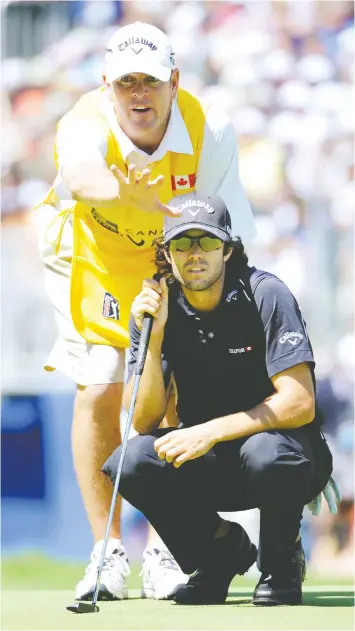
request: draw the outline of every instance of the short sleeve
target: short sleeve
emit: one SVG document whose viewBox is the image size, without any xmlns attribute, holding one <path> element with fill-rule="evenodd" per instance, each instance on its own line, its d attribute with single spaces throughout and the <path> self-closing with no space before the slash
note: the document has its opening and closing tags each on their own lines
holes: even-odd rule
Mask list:
<svg viewBox="0 0 355 631">
<path fill-rule="evenodd" d="M 129 323 L 130 343 L 129 353 L 127 365 L 127 380 L 129 380 L 134 373 L 137 361 L 138 354 L 138 350 L 140 338 L 140 332 L 138 328 L 135 323 L 133 316 L 131 315 Z M 166 355 L 163 350 L 162 355 L 162 368 L 164 379 L 165 387 L 167 388 L 170 382 L 171 375 L 171 371 Z"/>
<path fill-rule="evenodd" d="M 308 362 L 314 369 L 314 356 L 300 308 L 294 296 L 285 284 L 275 276 L 263 278 L 256 287 L 254 295 L 264 328 L 266 343 L 266 367 L 270 378 L 277 374 L 303 362 Z"/>
<path fill-rule="evenodd" d="M 95 121 L 94 117 L 80 116 L 72 114 L 67 114 L 60 122 L 58 126 L 56 141 L 58 158 L 58 165 L 60 170 L 66 164 L 85 163 L 102 164 L 106 164 L 105 158 L 107 151 L 107 137 L 103 126 L 99 121 Z"/>
<path fill-rule="evenodd" d="M 202 147 L 196 182 L 196 191 L 206 195 L 216 194 L 223 199 L 231 215 L 233 236 L 239 236 L 246 245 L 256 235 L 255 223 L 250 204 L 240 180 L 239 175 L 238 153 L 237 134 L 227 114 L 218 108 L 211 106 L 206 111 L 206 120 Z"/>
</svg>

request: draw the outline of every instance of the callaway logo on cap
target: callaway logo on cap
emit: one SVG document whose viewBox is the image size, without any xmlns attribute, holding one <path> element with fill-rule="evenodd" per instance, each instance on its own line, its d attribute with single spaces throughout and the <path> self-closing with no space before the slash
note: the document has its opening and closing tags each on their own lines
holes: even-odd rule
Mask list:
<svg viewBox="0 0 355 631">
<path fill-rule="evenodd" d="M 230 215 L 223 200 L 217 196 L 204 196 L 194 192 L 173 198 L 168 204 L 174 208 L 178 207 L 183 211 L 179 217 L 165 217 L 164 226 L 164 242 L 166 243 L 180 234 L 191 229 L 202 229 L 211 234 L 227 242 L 231 239 L 231 220 Z"/>
<path fill-rule="evenodd" d="M 111 38 L 107 47 L 105 73 L 107 82 L 111 83 L 125 75 L 136 73 L 143 73 L 154 77 L 162 81 L 168 81 L 175 66 L 174 54 L 168 38 L 161 30 L 152 25 L 141 22 L 136 22 L 118 29 Z"/>
</svg>

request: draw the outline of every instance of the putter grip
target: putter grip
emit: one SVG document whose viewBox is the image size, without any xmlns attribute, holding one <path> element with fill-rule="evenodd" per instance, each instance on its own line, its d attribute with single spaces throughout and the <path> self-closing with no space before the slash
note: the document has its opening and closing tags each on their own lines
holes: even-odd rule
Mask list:
<svg viewBox="0 0 355 631">
<path fill-rule="evenodd" d="M 147 352 L 154 319 L 151 314 L 145 313 L 143 319 L 142 329 L 140 337 L 139 345 L 137 353 L 137 361 L 135 371 L 135 375 L 142 375 L 144 367 Z M 156 273 L 153 275 L 153 279 L 159 282 L 162 274 Z"/>
<path fill-rule="evenodd" d="M 145 313 L 143 319 L 143 323 L 139 343 L 135 373 L 137 375 L 142 375 L 143 371 L 151 333 L 154 318 L 151 314 Z"/>
</svg>

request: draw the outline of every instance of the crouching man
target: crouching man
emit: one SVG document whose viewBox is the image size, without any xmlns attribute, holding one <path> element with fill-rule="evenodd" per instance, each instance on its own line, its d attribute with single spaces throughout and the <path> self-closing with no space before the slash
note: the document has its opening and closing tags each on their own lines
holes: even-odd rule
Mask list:
<svg viewBox="0 0 355 631">
<path fill-rule="evenodd" d="M 304 506 L 322 492 L 332 473 L 332 457 L 317 420 L 315 401 L 314 356 L 299 306 L 287 286 L 274 275 L 249 266 L 241 239 L 232 237 L 230 216 L 223 201 L 217 197 L 204 198 L 193 193 L 175 199 L 173 203 L 183 209 L 180 218 L 165 218 L 164 237 L 156 246 L 156 265 L 162 276 L 160 283 L 147 279 L 132 306 L 130 375 L 134 370 L 144 312 L 154 315 L 154 323 L 132 423 L 139 434 L 128 442 L 119 490 L 123 497 L 144 514 L 157 531 L 183 570 L 191 575 L 188 583 L 177 588 L 173 595 L 175 602 L 183 604 L 207 604 L 225 602 L 230 583 L 236 574 L 244 574 L 256 560 L 261 576 L 253 594 L 253 604 L 301 604 L 305 561 L 299 533 Z M 222 520 L 216 511 L 241 511 L 260 508 L 260 539 L 258 552 L 241 525 Z M 172 374 L 176 382 L 178 427 L 158 429 L 167 409 L 167 390 Z M 120 455 L 119 447 L 104 465 L 103 471 L 114 480 Z M 129 379 L 124 396 L 125 406 L 129 405 L 133 380 Z"/>
</svg>

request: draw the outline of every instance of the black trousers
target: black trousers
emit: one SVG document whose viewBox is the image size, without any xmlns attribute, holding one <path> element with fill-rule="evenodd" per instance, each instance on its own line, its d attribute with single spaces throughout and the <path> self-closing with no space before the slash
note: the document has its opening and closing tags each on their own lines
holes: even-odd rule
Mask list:
<svg viewBox="0 0 355 631">
<path fill-rule="evenodd" d="M 119 489 L 122 496 L 145 515 L 176 559 L 183 571 L 192 574 L 201 563 L 221 521 L 216 511 L 240 511 L 255 508 L 260 508 L 260 531 L 258 567 L 261 572 L 271 573 L 282 570 L 289 562 L 292 546 L 298 535 L 304 506 L 318 495 L 325 486 L 332 472 L 332 457 L 327 444 L 318 428 L 314 424 L 292 430 L 263 432 L 246 438 L 219 443 L 204 456 L 186 463 L 177 469 L 171 464 L 159 459 L 154 449 L 154 440 L 167 432 L 180 430 L 167 429 L 133 437 L 128 443 Z M 114 481 L 121 451 L 119 446 L 101 469 Z"/>
</svg>

